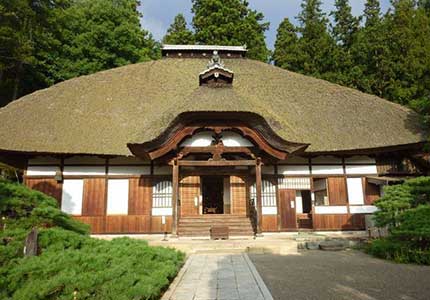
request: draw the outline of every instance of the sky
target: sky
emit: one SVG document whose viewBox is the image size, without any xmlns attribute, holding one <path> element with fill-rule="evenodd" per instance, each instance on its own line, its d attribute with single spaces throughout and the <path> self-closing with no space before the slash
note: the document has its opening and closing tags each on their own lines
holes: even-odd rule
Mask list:
<svg viewBox="0 0 430 300">
<path fill-rule="evenodd" d="M 191 13 L 191 0 L 141 0 L 141 5 L 138 10 L 143 14 L 141 21 L 143 27 L 151 32 L 156 40 L 161 40 L 175 16 L 179 13 L 183 12 L 191 29 L 192 14 Z M 281 21 L 287 16 L 293 23 L 298 24 L 295 18 L 299 13 L 302 0 L 248 0 L 250 8 L 263 13 L 266 21 L 270 22 L 270 28 L 266 33 L 266 42 L 269 48 L 272 49 L 276 39 L 276 31 Z M 360 15 L 363 11 L 365 0 L 350 0 L 354 15 Z M 330 12 L 333 8 L 334 0 L 323 0 L 323 8 L 326 13 Z M 380 0 L 382 11 L 385 12 L 389 7 L 389 0 Z"/>
</svg>

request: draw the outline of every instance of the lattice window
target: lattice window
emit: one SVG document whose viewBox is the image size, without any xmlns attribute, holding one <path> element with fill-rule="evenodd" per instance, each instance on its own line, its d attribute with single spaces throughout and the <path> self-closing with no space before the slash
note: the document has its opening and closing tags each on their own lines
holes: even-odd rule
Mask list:
<svg viewBox="0 0 430 300">
<path fill-rule="evenodd" d="M 272 181 L 266 180 L 262 180 L 262 207 L 276 207 L 276 185 L 271 182 Z M 251 192 L 250 190 L 251 198 L 252 199 L 256 200 L 256 184 L 254 183 L 251 187 Z"/>
<path fill-rule="evenodd" d="M 160 181 L 155 183 L 153 186 L 152 201 L 153 199 L 152 207 L 155 208 L 161 208 L 172 207 L 172 182 L 167 180 L 163 180 L 165 181 Z"/>
<path fill-rule="evenodd" d="M 285 189 L 304 190 L 310 190 L 311 188 L 311 179 L 309 178 L 304 177 L 302 178 L 279 178 L 278 185 L 280 190 L 281 189 Z"/>
</svg>

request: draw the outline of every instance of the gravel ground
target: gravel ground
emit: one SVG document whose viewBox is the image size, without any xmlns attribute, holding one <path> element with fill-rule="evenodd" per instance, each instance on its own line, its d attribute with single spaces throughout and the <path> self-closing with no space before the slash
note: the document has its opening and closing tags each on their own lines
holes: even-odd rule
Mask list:
<svg viewBox="0 0 430 300">
<path fill-rule="evenodd" d="M 358 299 L 368 300 L 379 299 L 383 300 L 394 299 L 410 300 L 415 299 L 430 299 L 430 266 L 424 266 L 397 264 L 372 257 L 358 251 L 351 250 L 338 252 L 314 251 L 303 252 L 299 255 L 282 256 L 269 254 L 250 254 L 249 256 L 275 299 L 289 300 L 314 299 Z"/>
</svg>

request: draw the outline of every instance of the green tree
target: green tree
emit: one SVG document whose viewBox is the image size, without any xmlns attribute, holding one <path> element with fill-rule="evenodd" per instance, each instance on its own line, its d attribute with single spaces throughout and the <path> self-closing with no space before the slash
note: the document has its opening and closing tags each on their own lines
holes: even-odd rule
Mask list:
<svg viewBox="0 0 430 300">
<path fill-rule="evenodd" d="M 15 1 L 2 1 L 0 4 L 0 106 L 30 91 L 43 85 L 47 80 L 43 64 L 38 56 L 40 51 L 55 52 L 55 48 L 62 46 L 56 35 L 51 30 L 54 26 L 57 18 L 61 12 L 69 6 L 69 0 L 17 0 Z"/>
<path fill-rule="evenodd" d="M 163 39 L 163 43 L 168 44 L 194 44 L 194 36 L 192 31 L 187 28 L 187 24 L 185 18 L 183 14 L 178 14 L 174 19 L 174 21 L 168 29 L 166 34 Z"/>
<path fill-rule="evenodd" d="M 380 1 L 378 0 L 367 0 L 365 4 L 364 15 L 364 17 L 366 21 L 365 25 L 366 27 L 373 26 L 379 23 L 380 21 L 381 10 L 380 5 Z"/>
<path fill-rule="evenodd" d="M 327 30 L 327 25 L 328 21 L 325 14 L 322 12 L 320 0 L 303 0 L 302 5 L 301 3 L 302 10 L 298 17 L 300 24 L 299 31 L 301 35 L 299 42 L 300 52 L 302 53 L 301 57 L 302 71 L 305 74 L 321 77 L 325 74 L 329 75 L 333 68 L 334 63 L 332 58 L 334 42 Z"/>
<path fill-rule="evenodd" d="M 134 0 L 79 0 L 66 11 L 67 22 L 64 26 L 63 31 L 64 44 L 58 58 L 55 62 L 53 76 L 55 82 L 103 70 L 138 62 L 146 61 L 158 57 L 154 51 L 155 43 L 150 34 L 140 27 L 140 15 L 137 9 L 140 1 Z"/>
<path fill-rule="evenodd" d="M 14 1 L 1 1 L 0 9 L 0 106 L 10 101 L 33 91 L 76 76 L 93 73 L 102 70 L 159 57 L 159 45 L 155 43 L 150 34 L 140 27 L 140 15 L 137 10 L 140 1 L 134 0 L 18 0 Z"/>
<path fill-rule="evenodd" d="M 300 54 L 298 41 L 299 41 L 297 34 L 297 28 L 290 22 L 288 18 L 285 18 L 280 24 L 278 28 L 277 33 L 274 52 L 273 57 L 274 64 L 279 67 L 287 69 L 293 71 L 300 71 L 300 67 L 298 64 Z"/>
<path fill-rule="evenodd" d="M 192 12 L 194 13 L 193 21 L 193 25 L 195 32 L 195 38 L 197 43 L 206 44 L 231 45 L 246 45 L 248 49 L 248 57 L 264 61 L 268 61 L 269 52 L 266 46 L 264 33 L 269 27 L 269 23 L 263 22 L 264 17 L 262 13 L 249 9 L 247 0 L 193 0 Z"/>
<path fill-rule="evenodd" d="M 337 43 L 339 43 L 342 47 L 347 49 L 350 48 L 354 41 L 355 36 L 359 28 L 360 19 L 353 16 L 351 11 L 351 7 L 349 4 L 349 0 L 335 0 L 335 6 L 336 10 L 330 14 L 333 16 L 334 24 L 332 31 L 333 35 Z"/>
</svg>

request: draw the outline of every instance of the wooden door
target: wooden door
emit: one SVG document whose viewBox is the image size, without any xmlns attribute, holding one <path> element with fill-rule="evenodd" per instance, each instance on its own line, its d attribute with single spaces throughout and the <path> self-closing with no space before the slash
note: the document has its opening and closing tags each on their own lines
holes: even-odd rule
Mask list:
<svg viewBox="0 0 430 300">
<path fill-rule="evenodd" d="M 200 189 L 200 176 L 187 176 L 180 181 L 179 188 L 179 193 L 181 205 L 180 210 L 181 208 L 181 216 L 192 216 L 199 215 Z"/>
<path fill-rule="evenodd" d="M 279 189 L 279 205 L 281 224 L 281 229 L 286 230 L 293 230 L 297 229 L 296 210 L 296 201 L 295 203 L 296 192 L 295 190 Z"/>
</svg>

